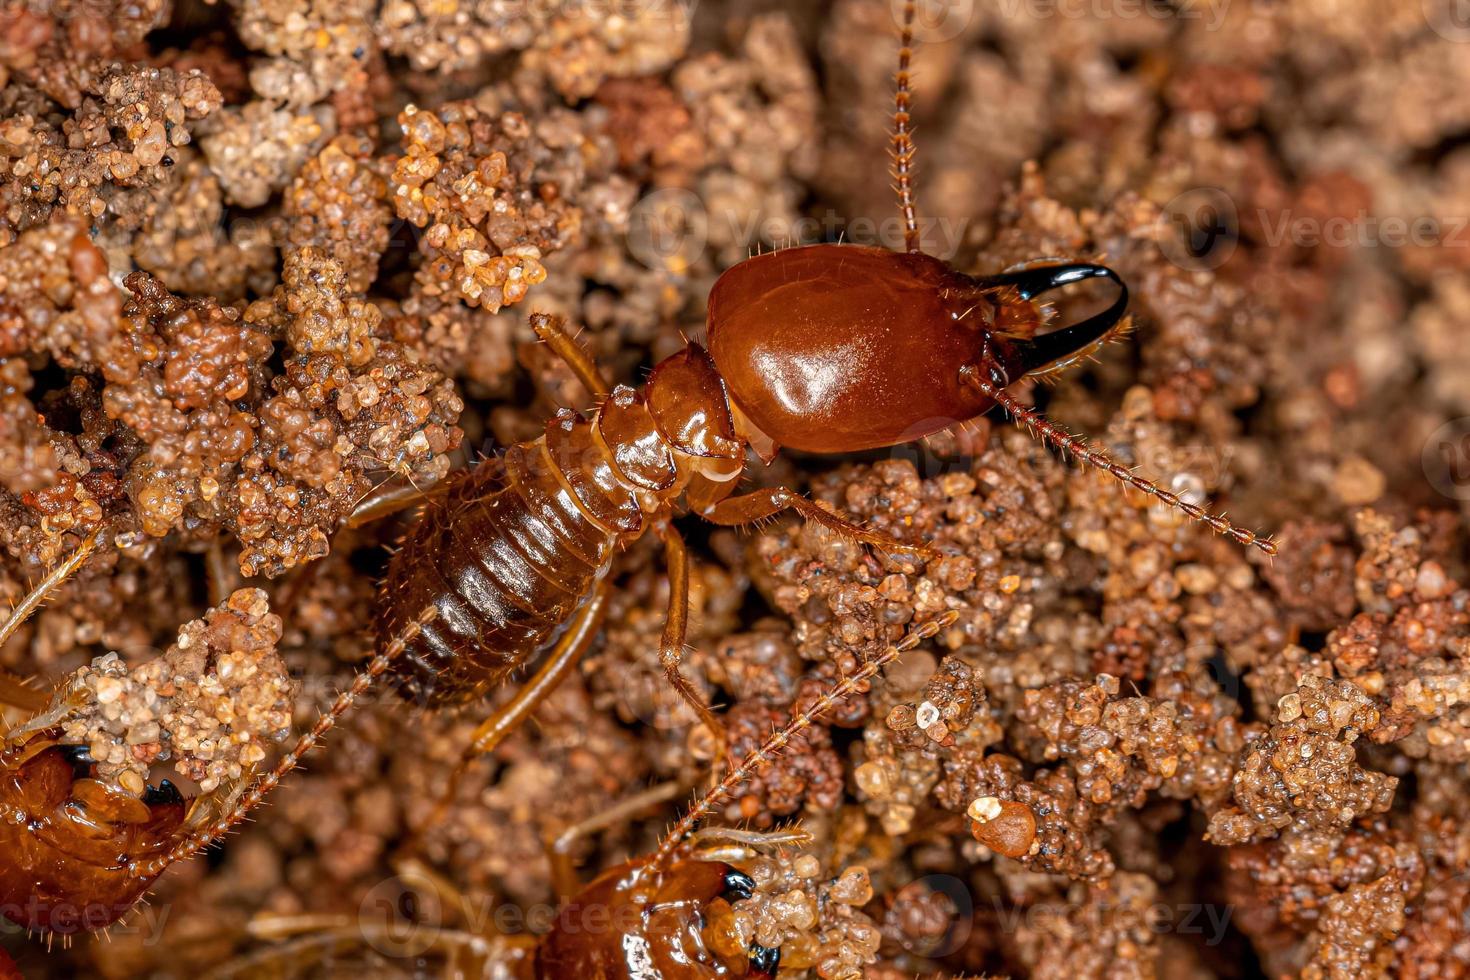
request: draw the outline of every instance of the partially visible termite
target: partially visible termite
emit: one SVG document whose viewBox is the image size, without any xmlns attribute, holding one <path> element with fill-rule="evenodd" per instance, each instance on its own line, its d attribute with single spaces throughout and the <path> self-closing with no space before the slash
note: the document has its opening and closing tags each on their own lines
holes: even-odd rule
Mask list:
<svg viewBox="0 0 1470 980">
<path fill-rule="evenodd" d="M 290 753 L 227 812 L 159 855 L 121 854 L 114 867 L 143 888 L 170 864 L 194 853 L 244 818 L 378 676 L 389 673 L 402 693 L 431 705 L 460 704 L 478 699 L 549 648 L 538 674 L 478 729 L 465 761 L 499 743 L 571 671 L 596 634 L 614 561 L 624 548 L 651 530 L 664 543 L 671 597 L 658 656 L 672 686 L 723 744 L 723 726 L 679 667 L 688 623 L 689 574 L 686 547 L 672 521 L 681 505 L 711 524 L 739 527 L 789 510 L 851 540 L 885 550 L 932 556 L 930 548 L 870 531 L 782 486 L 735 495 L 750 450 L 769 461 L 782 446 L 818 453 L 844 453 L 916 441 L 1001 406 L 1048 442 L 1244 544 L 1274 555 L 1275 545 L 1146 481 L 1019 402 L 1007 389 L 1020 379 L 1055 375 L 1118 335 L 1126 327 L 1127 288 L 1114 271 L 1093 263 L 1050 264 L 981 278 L 961 273 L 920 250 L 912 187 L 914 147 L 909 118 L 914 1 L 904 7 L 892 150 L 907 251 L 831 244 L 791 248 L 750 258 L 723 273 L 708 301 L 709 350 L 694 343 L 658 364 L 643 387 L 611 386 L 555 317 L 532 316 L 536 332 L 600 402 L 588 417 L 563 409 L 542 434 L 459 476 L 429 504 L 388 567 L 375 616 L 377 651 L 363 673 Z M 1045 316 L 1035 299 L 1047 291 L 1091 278 L 1110 279 L 1119 293 L 1109 308 L 1068 328 L 1042 334 Z M 667 849 L 653 863 L 660 869 L 671 859 Z"/>
<path fill-rule="evenodd" d="M 537 980 L 594 976 L 620 980 L 676 980 L 728 976 L 774 976 L 780 961 L 780 950 L 753 945 L 747 952 L 748 965 L 727 963 L 714 954 L 702 937 L 704 905 L 730 895 L 732 867 L 725 863 L 703 860 L 689 853 L 688 843 L 701 823 L 732 790 L 765 768 L 826 712 L 849 695 L 860 690 L 888 664 L 953 623 L 959 614 L 950 610 L 909 630 L 904 637 L 822 694 L 729 771 L 691 806 L 654 852 L 603 873 L 564 910 L 536 950 Z M 611 909 L 631 911 L 619 921 L 649 922 L 653 911 L 674 900 L 683 903 L 677 929 L 650 930 L 632 945 L 611 930 L 591 931 L 582 926 L 576 911 L 594 902 Z"/>
</svg>

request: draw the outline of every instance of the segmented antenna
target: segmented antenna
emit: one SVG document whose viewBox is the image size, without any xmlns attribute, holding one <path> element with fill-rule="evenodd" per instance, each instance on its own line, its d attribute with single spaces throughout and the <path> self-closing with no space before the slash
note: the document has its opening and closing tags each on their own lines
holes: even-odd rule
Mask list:
<svg viewBox="0 0 1470 980">
<path fill-rule="evenodd" d="M 232 810 L 207 826 L 195 831 L 175 845 L 167 854 L 130 865 L 127 872 L 134 877 L 156 877 L 174 863 L 189 858 L 221 837 L 248 815 L 337 723 L 341 718 L 390 666 L 394 660 L 437 615 L 437 607 L 430 605 L 405 627 L 375 656 L 347 689 L 341 692 L 328 710 L 321 715 L 311 730 L 302 735 L 292 749 L 278 761 L 274 769 L 260 779 L 241 797 Z"/>
<path fill-rule="evenodd" d="M 894 123 L 891 138 L 892 174 L 905 227 L 905 244 L 907 253 L 916 253 L 921 251 L 912 181 L 916 149 L 912 134 L 911 115 L 911 64 L 913 52 L 913 25 L 916 14 L 916 0 L 907 0 L 904 7 L 897 72 L 895 76 Z"/>
<path fill-rule="evenodd" d="M 1101 451 L 1093 449 L 1082 439 L 1070 433 L 1043 415 L 1023 405 L 1002 387 L 983 377 L 975 366 L 967 365 L 960 370 L 962 380 L 1004 408 L 1018 424 L 1023 424 L 1045 442 L 1107 472 L 1115 478 L 1131 486 L 1242 544 L 1252 546 L 1269 556 L 1275 556 L 1279 550 L 1274 542 L 1233 524 L 1223 516 L 1211 514 L 1132 472 Z"/>
<path fill-rule="evenodd" d="M 47 600 L 61 585 L 83 565 L 95 550 L 99 532 L 93 531 L 85 537 L 77 548 L 51 571 L 14 606 L 0 628 L 0 647 L 4 646 L 14 634 Z M 0 703 L 31 712 L 41 712 L 51 701 L 48 695 L 31 687 L 19 678 L 0 669 Z M 0 734 L 4 734 L 4 723 L 0 721 Z"/>
<path fill-rule="evenodd" d="M 0 629 L 0 647 L 4 646 L 19 627 L 44 604 L 47 598 L 84 564 L 94 551 L 98 540 L 98 531 L 93 531 L 85 537 L 78 547 L 49 573 L 14 607 Z"/>
<path fill-rule="evenodd" d="M 697 826 L 733 789 L 770 763 L 796 737 L 812 725 L 819 717 L 901 655 L 955 622 L 960 613 L 950 610 L 907 632 L 901 639 L 824 693 L 809 707 L 796 714 L 786 727 L 775 732 L 759 747 L 725 775 L 719 784 L 712 788 L 690 808 L 663 840 L 648 866 L 657 873 L 667 865 L 678 848 Z"/>
</svg>

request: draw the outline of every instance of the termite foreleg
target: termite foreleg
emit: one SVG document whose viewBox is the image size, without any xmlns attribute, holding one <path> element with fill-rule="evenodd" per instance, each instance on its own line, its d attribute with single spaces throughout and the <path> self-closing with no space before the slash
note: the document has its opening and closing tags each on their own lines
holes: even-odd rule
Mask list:
<svg viewBox="0 0 1470 980">
<path fill-rule="evenodd" d="M 564 318 L 535 312 L 530 318 L 531 325 L 538 338 L 566 363 L 581 383 L 595 399 L 606 398 L 611 388 L 593 359 L 565 329 Z"/>
<path fill-rule="evenodd" d="M 432 827 L 441 821 L 455 797 L 464 774 L 477 758 L 491 752 L 535 712 L 539 706 L 575 668 L 597 634 L 605 608 L 609 588 L 604 579 L 579 610 L 536 674 L 519 689 L 513 698 L 494 712 L 478 726 L 453 772 L 426 826 Z"/>
<path fill-rule="evenodd" d="M 905 552 L 927 560 L 939 557 L 937 552 L 925 546 L 906 543 L 885 534 L 867 529 L 846 518 L 829 512 L 789 488 L 775 487 L 728 498 L 698 511 L 704 519 L 718 525 L 733 526 L 752 524 L 786 510 L 793 511 L 805 520 L 815 522 L 836 534 L 884 552 Z"/>
<path fill-rule="evenodd" d="M 668 681 L 675 690 L 694 710 L 715 740 L 715 759 L 727 755 L 729 745 L 725 727 L 699 692 L 680 669 L 687 635 L 690 588 L 687 548 L 679 532 L 667 523 L 659 527 L 659 533 L 664 543 L 670 594 L 666 621 L 661 639 L 659 659 Z"/>
</svg>

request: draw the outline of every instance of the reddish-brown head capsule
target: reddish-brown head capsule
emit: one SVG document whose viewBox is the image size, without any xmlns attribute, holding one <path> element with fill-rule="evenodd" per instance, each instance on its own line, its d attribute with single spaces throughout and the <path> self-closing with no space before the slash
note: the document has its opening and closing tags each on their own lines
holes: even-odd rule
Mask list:
<svg viewBox="0 0 1470 980">
<path fill-rule="evenodd" d="M 726 271 L 710 292 L 708 322 L 710 351 L 753 441 L 767 437 L 766 456 L 780 446 L 817 453 L 849 452 L 899 444 L 928 436 L 988 411 L 996 401 L 963 380 L 962 367 L 975 366 L 1005 385 L 1090 349 L 1118 325 L 1127 308 L 1127 291 L 1116 274 L 1102 266 L 1083 264 L 1054 265 L 988 278 L 970 277 L 923 253 L 898 253 L 879 248 L 828 244 L 787 249 L 752 258 Z M 1092 277 L 1107 277 L 1119 285 L 1119 295 L 1107 311 L 1068 329 L 1037 337 L 1042 315 L 1032 298 L 1048 289 Z"/>
<path fill-rule="evenodd" d="M 724 950 L 729 937 L 713 934 L 717 927 L 710 913 L 715 902 L 734 902 L 751 897 L 756 886 L 751 878 L 726 863 L 688 859 L 673 864 L 656 877 L 641 874 L 648 858 L 619 866 L 602 874 L 560 911 L 551 931 L 541 940 L 536 957 L 536 975 L 543 978 L 596 977 L 608 980 L 647 980 L 676 977 L 685 980 L 730 977 L 774 977 L 779 965 L 779 951 L 754 944 L 739 950 Z"/>
<path fill-rule="evenodd" d="M 164 854 L 182 832 L 188 804 L 168 784 L 139 798 L 87 777 L 88 767 L 75 747 L 58 745 L 45 738 L 37 738 L 0 754 L 0 891 L 0 914 L 27 929 L 65 934 L 102 929 L 121 918 L 152 884 L 154 877 L 133 874 L 135 863 Z"/>
</svg>

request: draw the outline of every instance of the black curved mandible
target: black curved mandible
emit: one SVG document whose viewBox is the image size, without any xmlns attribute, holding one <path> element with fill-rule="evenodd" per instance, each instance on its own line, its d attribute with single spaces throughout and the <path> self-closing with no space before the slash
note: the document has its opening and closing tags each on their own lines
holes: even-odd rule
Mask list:
<svg viewBox="0 0 1470 980">
<path fill-rule="evenodd" d="M 1032 340 L 1015 344 L 1023 356 L 1022 370 L 1028 373 L 1063 359 L 1100 340 L 1122 320 L 1128 307 L 1129 293 L 1127 286 L 1118 274 L 1108 267 L 1089 263 L 1069 263 L 1030 268 L 981 279 L 980 284 L 985 287 L 1012 286 L 1026 301 L 1063 286 L 1093 278 L 1107 278 L 1118 286 L 1119 294 L 1113 303 L 1105 310 L 1069 327 L 1042 335 Z"/>
</svg>

